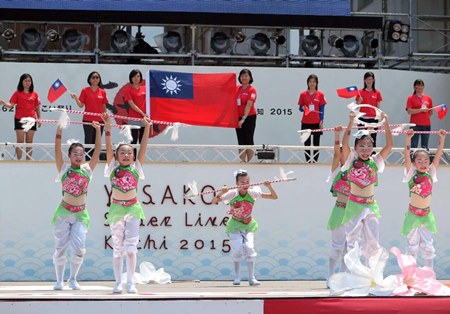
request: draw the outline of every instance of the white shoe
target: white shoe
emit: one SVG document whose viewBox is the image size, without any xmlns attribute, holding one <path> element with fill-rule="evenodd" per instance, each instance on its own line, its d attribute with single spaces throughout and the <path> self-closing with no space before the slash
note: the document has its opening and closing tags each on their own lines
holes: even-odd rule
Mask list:
<svg viewBox="0 0 450 314">
<path fill-rule="evenodd" d="M 254 286 L 261 285 L 261 283 L 257 280 L 254 278 L 248 280 L 250 286 Z"/>
<path fill-rule="evenodd" d="M 127 283 L 127 288 L 126 286 L 127 293 L 132 294 L 137 294 L 138 292 L 134 283 Z"/>
<path fill-rule="evenodd" d="M 76 280 L 77 279 L 69 279 L 67 283 L 69 288 L 73 290 L 80 290 L 80 286 Z"/>
<path fill-rule="evenodd" d="M 113 293 L 116 294 L 121 294 L 123 290 L 122 285 L 122 283 L 116 283 L 113 289 Z"/>
<path fill-rule="evenodd" d="M 58 282 L 54 285 L 53 290 L 63 290 L 64 286 L 64 283 L 63 282 L 59 283 Z"/>
<path fill-rule="evenodd" d="M 238 277 L 236 277 L 233 281 L 233 285 L 240 285 L 241 281 L 242 280 Z"/>
</svg>

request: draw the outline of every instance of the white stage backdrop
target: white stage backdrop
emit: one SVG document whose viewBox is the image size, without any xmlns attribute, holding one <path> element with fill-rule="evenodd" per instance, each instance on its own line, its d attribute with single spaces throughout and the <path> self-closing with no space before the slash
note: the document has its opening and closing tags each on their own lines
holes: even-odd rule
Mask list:
<svg viewBox="0 0 450 314">
<path fill-rule="evenodd" d="M 255 144 L 284 145 L 301 145 L 296 131 L 300 129 L 300 114 L 297 103 L 300 92 L 306 89 L 306 79 L 311 73 L 319 76 L 319 89 L 324 92 L 328 103 L 326 109 L 324 127 L 330 127 L 348 123 L 348 111 L 345 106 L 352 101 L 337 97 L 336 89 L 354 85 L 363 87 L 363 76 L 367 69 L 258 68 L 251 68 L 258 95 L 256 105 L 259 110 L 255 135 Z M 0 66 L 0 71 L 7 75 L 0 85 L 0 98 L 8 101 L 17 86 L 21 73 L 30 73 L 34 79 L 35 87 L 41 98 L 44 119 L 58 118 L 58 114 L 48 111 L 50 105 L 46 98 L 49 88 L 58 77 L 71 92 L 80 93 L 81 89 L 87 85 L 86 78 L 91 71 L 100 71 L 104 85 L 111 82 L 116 84 L 108 84 L 111 88 L 106 91 L 111 104 L 122 86 L 128 82 L 128 75 L 135 65 L 56 64 L 16 63 L 2 62 Z M 376 86 L 383 95 L 382 109 L 388 113 L 392 123 L 400 123 L 410 121 L 405 111 L 406 98 L 413 92 L 413 81 L 420 77 L 426 84 L 425 93 L 431 95 L 435 104 L 448 103 L 449 96 L 450 76 L 443 74 L 389 70 L 373 70 L 376 76 Z M 179 144 L 238 144 L 234 129 L 194 127 L 180 129 Z M 209 73 L 220 72 L 239 72 L 241 68 L 227 67 L 151 66 L 152 69 L 183 72 Z M 13 119 L 15 113 L 4 108 L 0 112 L 0 142 L 14 142 Z M 35 135 L 35 143 L 53 142 L 55 125 L 44 125 Z M 73 109 L 79 109 L 67 92 L 51 106 L 61 106 Z M 80 125 L 70 127 L 65 133 L 70 137 L 83 140 L 84 136 Z M 445 128 L 450 129 L 448 119 L 439 122 L 436 113 L 433 118 L 433 129 Z M 150 142 L 157 144 L 171 143 L 169 136 L 159 135 Z M 322 137 L 321 145 L 333 145 L 333 135 L 328 133 Z M 402 146 L 404 141 L 402 137 L 395 139 L 395 146 Z M 150 67 L 140 65 L 137 67 L 145 74 Z M 437 146 L 437 137 L 431 136 L 431 146 Z M 72 114 L 72 119 L 81 121 L 81 116 Z M 379 144 L 384 143 L 384 139 L 380 136 Z"/>
<path fill-rule="evenodd" d="M 232 263 L 223 220 L 226 215 L 227 205 L 210 205 L 211 195 L 196 199 L 192 202 L 182 199 L 187 188 L 185 184 L 194 179 L 198 182 L 199 189 L 234 184 L 233 172 L 243 164 L 196 164 L 192 163 L 164 164 L 144 165 L 146 179 L 139 185 L 139 198 L 143 204 L 146 217 L 141 226 L 138 262 L 148 261 L 170 273 L 173 280 L 230 280 L 232 276 Z M 260 225 L 255 237 L 257 253 L 257 278 L 265 280 L 322 279 L 326 277 L 331 233 L 325 229 L 334 201 L 329 192 L 329 184 L 325 182 L 329 169 L 328 165 L 284 165 L 285 170 L 294 170 L 297 181 L 273 184 L 279 195 L 279 200 L 257 199 L 254 215 Z M 17 162 L 0 162 L 2 197 L 0 201 L 0 281 L 41 281 L 54 280 L 52 257 L 54 243 L 51 222 L 53 212 L 61 199 L 60 185 L 54 182 L 56 171 L 53 163 Z M 109 179 L 102 177 L 104 163 L 99 165 L 95 170 L 88 197 L 88 206 L 92 220 L 87 239 L 87 254 L 79 276 L 81 280 L 113 280 L 112 255 L 109 227 L 105 225 L 105 214 L 108 210 Z M 400 233 L 403 217 L 408 204 L 408 193 L 406 185 L 401 183 L 403 168 L 399 166 L 388 166 L 380 178 L 380 184 L 376 191 L 376 196 L 381 208 L 381 243 L 386 249 L 396 245 L 403 250 L 405 242 Z M 439 231 L 435 238 L 437 253 L 435 269 L 439 279 L 450 279 L 450 231 L 446 222 L 450 220 L 448 188 L 450 181 L 450 167 L 441 167 L 438 172 L 439 180 L 433 192 L 432 208 L 436 216 Z M 278 166 L 273 164 L 247 164 L 253 182 L 275 177 L 279 172 Z M 398 272 L 395 259 L 392 255 L 387 268 L 389 274 Z"/>
</svg>

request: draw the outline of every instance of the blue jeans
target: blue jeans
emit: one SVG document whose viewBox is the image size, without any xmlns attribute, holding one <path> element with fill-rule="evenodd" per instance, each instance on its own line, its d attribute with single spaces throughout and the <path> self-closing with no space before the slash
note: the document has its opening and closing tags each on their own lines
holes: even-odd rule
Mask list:
<svg viewBox="0 0 450 314">
<path fill-rule="evenodd" d="M 411 148 L 416 148 L 418 147 L 419 137 L 421 138 L 421 147 L 428 150 L 429 134 L 414 134 L 411 140 Z M 414 131 L 429 131 L 431 130 L 431 126 L 416 126 L 412 127 Z"/>
</svg>

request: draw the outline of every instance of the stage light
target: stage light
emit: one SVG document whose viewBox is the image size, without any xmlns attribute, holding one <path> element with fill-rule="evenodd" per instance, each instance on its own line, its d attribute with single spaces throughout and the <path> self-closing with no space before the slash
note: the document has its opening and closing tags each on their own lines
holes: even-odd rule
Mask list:
<svg viewBox="0 0 450 314">
<path fill-rule="evenodd" d="M 407 42 L 409 38 L 409 35 L 410 25 L 406 24 L 404 24 L 400 21 L 396 20 L 386 20 L 384 25 L 383 32 L 383 36 L 385 41 L 392 42 Z"/>
<path fill-rule="evenodd" d="M 210 41 L 210 46 L 213 51 L 217 54 L 226 54 L 230 49 L 230 39 L 228 35 L 223 32 L 216 32 L 213 36 Z"/>
<path fill-rule="evenodd" d="M 168 31 L 163 37 L 163 46 L 165 50 L 169 53 L 179 53 L 183 46 L 182 41 L 181 35 L 177 32 L 173 31 Z"/>
<path fill-rule="evenodd" d="M 82 51 L 84 47 L 89 41 L 89 36 L 80 32 L 75 29 L 68 29 L 63 33 L 62 37 L 62 41 L 61 43 L 64 51 L 73 52 L 78 52 Z"/>
<path fill-rule="evenodd" d="M 343 47 L 344 43 L 344 42 L 342 38 L 338 36 L 333 34 L 328 38 L 328 42 L 330 46 L 334 47 L 339 49 Z"/>
<path fill-rule="evenodd" d="M 11 28 L 7 28 L 7 29 L 3 31 L 2 36 L 4 38 L 8 41 L 11 41 L 15 36 L 16 38 L 16 33 Z"/>
<path fill-rule="evenodd" d="M 365 32 L 364 36 L 361 39 L 361 43 L 362 43 L 364 47 L 369 47 L 372 49 L 376 49 L 379 45 L 379 40 L 376 38 L 374 38 L 374 32 L 372 31 L 370 32 Z"/>
<path fill-rule="evenodd" d="M 276 32 L 272 35 L 271 39 L 278 45 L 283 45 L 286 41 L 286 37 L 283 35 L 277 32 Z"/>
<path fill-rule="evenodd" d="M 241 33 L 243 32 L 239 32 L 234 36 L 234 40 L 235 39 L 237 43 L 241 43 L 245 41 L 246 37 L 245 34 Z"/>
<path fill-rule="evenodd" d="M 353 35 L 345 35 L 343 39 L 343 45 L 340 49 L 343 53 L 345 57 L 355 57 L 358 52 L 360 47 L 358 39 Z"/>
<path fill-rule="evenodd" d="M 271 45 L 269 37 L 265 34 L 260 32 L 254 35 L 251 40 L 250 47 L 254 52 L 256 56 L 265 56 L 270 49 Z"/>
<path fill-rule="evenodd" d="M 321 44 L 320 39 L 316 36 L 311 34 L 306 36 L 305 37 L 301 43 L 301 47 L 304 52 L 305 52 L 306 56 L 317 56 L 321 49 Z"/>
<path fill-rule="evenodd" d="M 53 42 L 57 41 L 60 37 L 60 35 L 57 31 L 53 29 L 49 29 L 46 33 L 46 36 L 49 41 Z"/>
<path fill-rule="evenodd" d="M 112 32 L 111 37 L 111 39 L 110 44 L 113 51 L 119 53 L 130 53 L 137 42 L 131 35 L 124 30 L 120 29 L 116 29 Z"/>
<path fill-rule="evenodd" d="M 43 33 L 35 28 L 27 28 L 22 32 L 21 37 L 21 45 L 25 51 L 42 51 L 46 44 L 46 38 Z"/>
</svg>

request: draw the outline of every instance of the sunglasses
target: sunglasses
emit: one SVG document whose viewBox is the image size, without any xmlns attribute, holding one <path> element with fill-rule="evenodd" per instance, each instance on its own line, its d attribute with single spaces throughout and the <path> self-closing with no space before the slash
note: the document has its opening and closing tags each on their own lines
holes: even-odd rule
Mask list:
<svg viewBox="0 0 450 314">
<path fill-rule="evenodd" d="M 100 77 L 98 76 L 92 76 L 91 79 L 100 79 Z"/>
</svg>

